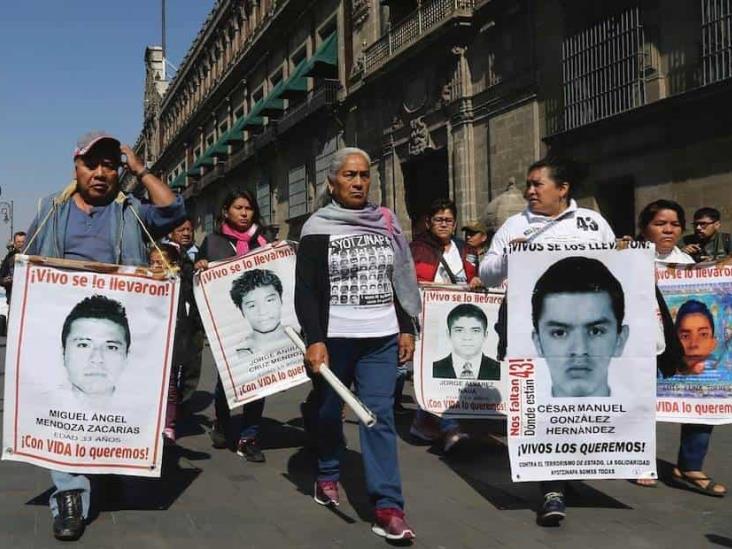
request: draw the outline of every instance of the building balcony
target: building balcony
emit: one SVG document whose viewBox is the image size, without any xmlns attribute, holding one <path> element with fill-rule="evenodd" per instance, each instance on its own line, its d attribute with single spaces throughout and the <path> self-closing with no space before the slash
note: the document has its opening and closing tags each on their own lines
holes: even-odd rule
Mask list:
<svg viewBox="0 0 732 549">
<path fill-rule="evenodd" d="M 385 35 L 365 49 L 354 73 L 354 77 L 360 73 L 365 77 L 379 70 L 402 53 L 410 48 L 423 39 L 449 24 L 471 20 L 477 0 L 424 0 L 417 9 L 397 24 L 391 27 Z"/>
</svg>

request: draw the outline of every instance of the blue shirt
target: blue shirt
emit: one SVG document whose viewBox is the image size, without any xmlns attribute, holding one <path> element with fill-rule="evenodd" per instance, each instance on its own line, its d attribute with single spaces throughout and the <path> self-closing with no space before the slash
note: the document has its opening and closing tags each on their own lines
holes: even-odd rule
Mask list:
<svg viewBox="0 0 732 549">
<path fill-rule="evenodd" d="M 64 235 L 64 258 L 109 263 L 117 263 L 116 253 L 112 235 L 112 225 L 116 222 L 114 209 L 109 205 L 105 206 L 93 207 L 89 214 L 80 209 L 72 197 L 69 206 L 69 213 Z M 141 203 L 136 209 L 140 217 L 155 237 L 170 230 L 185 217 L 185 207 L 181 196 L 176 195 L 175 200 L 171 205 L 162 207 L 147 203 Z"/>
<path fill-rule="evenodd" d="M 112 209 L 106 206 L 92 207 L 89 214 L 80 209 L 72 198 L 65 234 L 64 257 L 68 259 L 96 261 L 106 263 L 115 263 L 114 245 L 111 238 L 110 223 L 110 218 L 113 214 Z"/>
</svg>

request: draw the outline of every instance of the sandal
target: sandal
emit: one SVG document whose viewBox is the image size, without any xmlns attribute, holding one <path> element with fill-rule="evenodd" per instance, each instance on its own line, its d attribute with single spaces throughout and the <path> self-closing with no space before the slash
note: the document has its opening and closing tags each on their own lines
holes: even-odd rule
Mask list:
<svg viewBox="0 0 732 549">
<path fill-rule="evenodd" d="M 635 479 L 630 481 L 638 486 L 646 488 L 656 488 L 658 484 L 657 479 L 647 478 L 641 478 Z"/>
<path fill-rule="evenodd" d="M 675 483 L 687 489 L 701 494 L 720 498 L 726 496 L 726 487 L 723 485 L 716 482 L 710 477 L 706 475 L 698 477 L 690 476 L 685 472 L 674 470 L 672 474 L 672 477 Z M 724 491 L 715 491 L 716 486 L 724 488 Z M 701 486 L 700 482 L 707 482 L 706 486 Z"/>
</svg>

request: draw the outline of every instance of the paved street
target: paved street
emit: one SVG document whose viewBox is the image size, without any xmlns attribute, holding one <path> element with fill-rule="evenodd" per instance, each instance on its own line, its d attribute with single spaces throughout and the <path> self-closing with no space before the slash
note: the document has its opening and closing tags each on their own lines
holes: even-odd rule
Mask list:
<svg viewBox="0 0 732 549">
<path fill-rule="evenodd" d="M 385 547 L 385 543 L 370 532 L 370 512 L 362 478 L 356 423 L 350 418 L 346 425 L 349 448 L 342 483 L 346 498 L 337 513 L 316 505 L 311 498 L 311 455 L 301 447 L 304 441 L 298 407 L 308 388 L 302 388 L 268 399 L 262 440 L 268 461 L 265 465 L 245 463 L 231 451 L 211 449 L 207 432 L 212 414 L 210 393 L 214 386 L 213 363 L 207 349 L 203 377 L 193 416 L 183 424 L 177 455 L 170 457 L 163 480 L 106 479 L 95 493 L 100 510 L 77 547 L 143 549 L 149 548 L 238 547 L 314 547 Z M 714 499 L 661 484 L 655 489 L 641 488 L 623 480 L 573 484 L 568 518 L 560 529 L 536 527 L 534 510 L 539 503 L 537 486 L 511 483 L 507 454 L 497 422 L 471 422 L 467 426 L 475 435 L 471 448 L 447 460 L 427 447 L 410 444 L 407 432 L 411 416 L 399 418 L 401 468 L 409 520 L 419 536 L 414 546 L 435 548 L 542 547 L 644 548 L 649 547 L 732 547 L 732 498 Z M 46 470 L 22 464 L 4 462 L 0 463 L 0 548 L 59 547 L 51 533 L 51 520 L 47 505 L 50 481 Z M 722 427 L 715 432 L 706 468 L 718 480 L 732 486 L 732 428 Z M 677 448 L 678 426 L 660 423 L 658 441 L 661 474 L 668 475 Z"/>
</svg>

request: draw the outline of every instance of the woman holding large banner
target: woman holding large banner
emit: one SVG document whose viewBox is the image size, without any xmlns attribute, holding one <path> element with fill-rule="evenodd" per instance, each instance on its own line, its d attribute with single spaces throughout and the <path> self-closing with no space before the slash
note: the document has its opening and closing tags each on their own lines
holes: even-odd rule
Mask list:
<svg viewBox="0 0 732 549">
<path fill-rule="evenodd" d="M 677 202 L 661 199 L 648 204 L 639 214 L 639 229 L 642 238 L 656 245 L 656 261 L 657 265 L 674 264 L 695 264 L 693 258 L 679 249 L 676 245 L 685 229 L 685 214 L 683 209 Z M 704 459 L 708 451 L 713 425 L 682 423 L 680 444 L 677 464 L 672 473 L 675 482 L 689 489 L 715 497 L 723 497 L 727 491 L 725 486 L 715 482 L 702 470 Z M 699 319 L 701 327 L 698 331 L 713 334 L 714 323 L 708 310 L 701 302 L 688 301 L 691 305 L 682 306 L 677 313 L 676 323 L 677 329 L 683 328 L 682 322 Z M 698 361 L 690 365 L 680 362 L 677 369 L 681 373 L 691 374 Z M 692 354 L 690 347 L 681 336 L 682 343 L 687 358 Z"/>
<path fill-rule="evenodd" d="M 225 197 L 221 211 L 221 223 L 212 234 L 207 235 L 200 248 L 195 267 L 197 269 L 207 269 L 209 262 L 217 261 L 243 255 L 268 243 L 262 232 L 261 216 L 255 197 L 247 191 L 233 191 Z M 236 449 L 238 455 L 251 462 L 264 462 L 265 458 L 259 446 L 257 439 L 260 423 L 266 401 L 262 398 L 242 405 L 243 424 L 237 440 Z M 220 376 L 215 389 L 215 411 L 216 417 L 211 436 L 213 446 L 220 449 L 228 447 L 228 437 L 231 415 Z"/>
<path fill-rule="evenodd" d="M 437 283 L 469 286 L 473 288 L 480 286 L 480 279 L 476 276 L 475 267 L 466 256 L 473 251 L 464 242 L 454 240 L 457 216 L 457 208 L 454 202 L 448 199 L 438 199 L 431 204 L 428 214 L 427 231 L 417 236 L 410 245 L 419 282 Z M 442 439 L 443 450 L 446 454 L 469 435 L 460 430 L 459 422 L 452 418 L 440 418 L 419 408 L 410 427 L 410 435 L 420 440 L 431 443 Z"/>
<path fill-rule="evenodd" d="M 342 402 L 334 390 L 317 376 L 321 364 L 326 364 L 347 387 L 354 383 L 359 397 L 377 416 L 377 424 L 372 429 L 360 424 L 360 438 L 368 494 L 375 507 L 374 533 L 391 540 L 409 540 L 415 536 L 404 517 L 393 410 L 397 365 L 411 359 L 414 351 L 414 318 L 420 311 L 420 299 L 412 258 L 405 238 L 392 211 L 367 202 L 370 183 L 370 159 L 366 152 L 356 148 L 344 148 L 335 153 L 327 175 L 328 203 L 315 212 L 303 227 L 297 255 L 295 309 L 307 343 L 306 364 L 313 373 L 317 406 L 317 467 L 313 499 L 323 506 L 339 505 L 338 484 L 341 460 L 345 446 L 342 429 Z"/>
<path fill-rule="evenodd" d="M 508 274 L 508 252 L 510 245 L 524 242 L 540 244 L 615 243 L 615 235 L 608 223 L 598 212 L 578 207 L 572 196 L 581 177 L 575 164 L 561 159 L 548 157 L 531 165 L 528 170 L 524 196 L 528 204 L 524 211 L 509 218 L 497 231 L 487 254 L 479 266 L 480 277 L 486 287 L 499 287 Z M 545 498 L 537 518 L 542 525 L 556 525 L 566 516 L 564 499 L 565 481 L 543 481 L 540 486 Z M 506 340 L 506 300 L 499 314 L 499 358 L 504 359 Z"/>
</svg>

